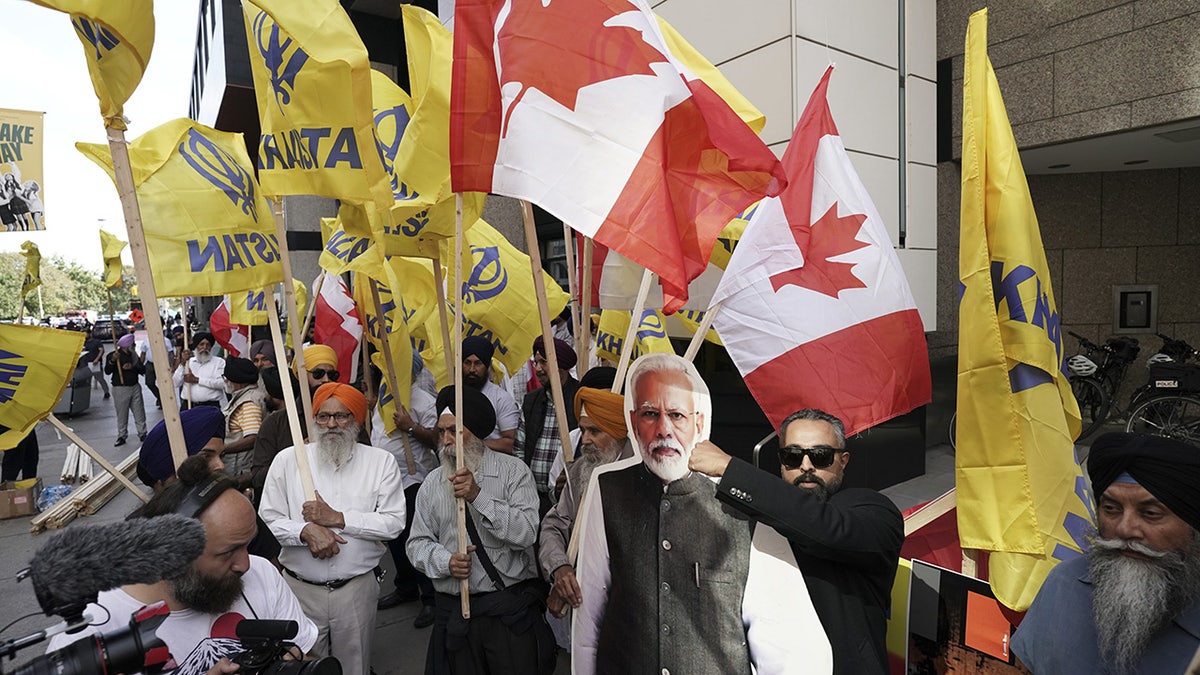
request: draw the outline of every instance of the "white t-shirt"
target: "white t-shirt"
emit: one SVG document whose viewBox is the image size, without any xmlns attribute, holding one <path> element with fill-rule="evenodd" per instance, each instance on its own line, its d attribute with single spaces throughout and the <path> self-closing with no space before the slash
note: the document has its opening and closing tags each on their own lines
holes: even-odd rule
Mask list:
<svg viewBox="0 0 1200 675">
<path fill-rule="evenodd" d="M 228 612 L 218 616 L 188 609 L 172 611 L 155 633 L 167 646 L 178 668 L 175 672 L 180 675 L 203 675 L 221 658 L 244 651 L 235 633 L 237 623 L 243 619 L 295 620 L 299 626 L 298 634 L 292 641 L 306 653 L 311 650 L 317 640 L 317 627 L 303 612 L 299 602 L 276 569 L 262 557 L 250 556 L 250 567 L 243 577 L 243 595 Z M 51 639 L 47 652 L 53 651 L 84 637 L 98 632 L 103 634 L 128 626 L 132 614 L 145 605 L 118 588 L 99 593 L 98 603 L 89 605 L 86 611 L 89 618 L 98 621 L 107 615 L 107 620 L 75 634 L 58 634 Z M 176 667 L 169 663 L 167 669 Z"/>
</svg>

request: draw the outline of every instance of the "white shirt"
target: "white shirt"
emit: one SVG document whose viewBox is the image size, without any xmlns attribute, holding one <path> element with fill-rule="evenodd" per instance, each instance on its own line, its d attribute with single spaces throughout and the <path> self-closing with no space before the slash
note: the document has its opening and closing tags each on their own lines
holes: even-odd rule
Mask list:
<svg viewBox="0 0 1200 675">
<path fill-rule="evenodd" d="M 223 374 L 225 363 L 224 358 L 213 355 L 207 363 L 201 364 L 195 356 L 186 361 L 190 372 L 198 378 L 200 382 L 189 384 L 184 382 L 184 368 L 182 364 L 176 368 L 172 376 L 175 388 L 182 388 L 182 396 L 184 400 L 201 402 L 206 401 L 212 401 L 222 404 L 226 401 Z"/>
<path fill-rule="evenodd" d="M 521 417 L 521 410 L 509 392 L 489 380 L 482 387 L 481 391 L 489 400 L 492 404 L 496 415 L 497 424 L 491 435 L 487 436 L 485 440 L 493 440 L 501 438 L 501 432 L 517 430 Z"/>
<path fill-rule="evenodd" d="M 754 672 L 758 674 L 831 674 L 833 665 L 832 649 L 809 596 L 804 580 L 787 540 L 774 529 L 760 522 L 756 525 L 749 557 L 749 567 L 741 611 Z M 591 675 L 595 673 L 596 645 L 607 599 L 611 576 L 601 493 L 597 486 L 597 476 L 610 471 L 616 471 L 641 463 L 641 457 L 636 456 L 595 468 L 581 507 L 579 556 L 576 567 L 584 602 L 574 613 L 572 628 L 572 675 Z"/>
<path fill-rule="evenodd" d="M 136 353 L 143 358 L 145 363 L 153 363 L 153 353 L 150 347 L 150 343 L 148 338 L 137 342 L 136 347 Z M 165 344 L 168 355 L 174 353 L 175 349 L 171 339 L 166 339 Z"/>
<path fill-rule="evenodd" d="M 174 672 L 180 675 L 203 674 L 221 658 L 244 650 L 235 633 L 236 623 L 243 619 L 295 620 L 299 626 L 298 634 L 292 641 L 307 654 L 315 645 L 318 631 L 314 623 L 305 616 L 297 599 L 275 568 L 267 560 L 250 555 L 250 568 L 243 576 L 243 597 L 237 600 L 229 611 L 219 616 L 187 609 L 172 611 L 155 633 L 167 646 L 179 669 Z M 80 633 L 55 635 L 50 641 L 47 651 L 53 651 L 84 637 L 98 632 L 103 633 L 128 627 L 131 615 L 143 607 L 143 603 L 118 588 L 99 593 L 98 604 L 90 604 L 86 611 L 93 624 Z M 94 623 L 106 617 L 103 623 Z"/>
<path fill-rule="evenodd" d="M 321 459 L 313 445 L 308 448 L 309 464 L 315 489 L 332 508 L 343 513 L 346 527 L 333 530 L 347 540 L 336 555 L 323 560 L 313 557 L 299 535 L 307 523 L 301 515 L 305 500 L 296 462 L 295 447 L 288 447 L 275 457 L 266 477 L 259 513 L 283 548 L 278 558 L 282 565 L 307 580 L 321 582 L 353 578 L 373 569 L 387 550 L 385 543 L 398 536 L 405 526 L 405 503 L 399 468 L 391 454 L 382 449 L 357 443 L 349 461 L 339 469 Z"/>
<path fill-rule="evenodd" d="M 390 435 L 386 434 L 383 420 L 378 405 L 373 412 L 371 441 L 374 446 L 388 451 L 396 458 L 402 478 L 403 488 L 422 483 L 431 468 L 437 464 L 436 453 L 421 443 L 415 435 L 397 429 Z M 413 386 L 411 392 L 411 398 L 408 410 L 414 424 L 426 428 L 434 428 L 437 422 L 436 405 L 436 398 L 423 389 Z M 401 435 L 408 433 L 409 447 L 413 457 L 415 473 L 409 475 Z"/>
</svg>

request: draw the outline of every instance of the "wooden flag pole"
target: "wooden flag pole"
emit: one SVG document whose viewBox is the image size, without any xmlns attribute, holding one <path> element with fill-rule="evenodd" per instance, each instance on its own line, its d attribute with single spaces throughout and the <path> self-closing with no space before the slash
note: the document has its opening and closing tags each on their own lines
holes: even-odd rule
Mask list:
<svg viewBox="0 0 1200 675">
<path fill-rule="evenodd" d="M 322 272 L 315 281 L 312 295 L 312 299 L 308 304 L 306 310 L 301 333 L 302 336 L 306 336 L 311 323 L 315 317 L 316 300 L 320 295 L 324 280 L 327 273 L 323 269 Z M 302 343 L 295 342 L 295 338 L 293 338 L 294 347 L 298 350 L 302 348 Z"/>
<path fill-rule="evenodd" d="M 456 193 L 456 227 L 454 251 L 454 295 L 455 311 L 454 342 L 456 354 L 462 339 L 462 291 L 461 287 L 463 239 L 463 199 L 461 193 Z M 455 441 L 456 467 L 461 470 L 464 466 L 463 435 L 463 423 L 464 419 L 462 389 L 462 359 L 457 357 L 454 361 L 453 374 L 453 381 L 455 389 Z M 466 507 L 464 498 L 457 498 L 458 552 L 466 555 L 468 536 L 466 526 Z M 468 579 L 460 579 L 461 612 L 464 619 L 470 619 L 470 600 Z M 447 343 L 443 348 L 449 355 L 451 346 Z"/>
<path fill-rule="evenodd" d="M 158 305 L 153 276 L 124 133 L 122 128 L 106 124 L 107 137 L 112 158 L 115 179 L 129 238 L 129 247 L 132 255 L 140 293 L 144 306 L 154 307 L 155 311 L 146 314 L 145 319 L 151 351 L 155 363 L 170 364 L 161 317 L 157 311 Z M 170 368 L 156 368 L 156 382 L 159 389 L 164 422 L 174 463 L 176 468 L 187 458 L 185 438 L 183 432 L 178 402 Z"/>
<path fill-rule="evenodd" d="M 65 435 L 86 454 L 91 457 L 125 487 L 135 494 L 144 504 L 151 498 L 141 491 L 134 483 L 74 432 L 74 431 L 52 413 L 47 416 L 47 421 Z"/>
<path fill-rule="evenodd" d="M 548 377 L 563 454 L 564 462 L 570 463 L 574 460 L 569 437 L 570 430 L 568 424 L 557 357 L 557 348 L 555 344 L 548 307 L 548 302 L 543 275 L 540 250 L 538 243 L 532 205 L 528 200 L 520 200 L 534 289 L 537 300 L 547 362 L 546 370 Z M 530 446 L 538 439 L 527 439 Z"/>
<path fill-rule="evenodd" d="M 456 353 L 458 346 L 454 347 L 455 352 L 451 350 L 447 310 L 447 303 L 443 281 L 443 272 L 439 259 L 433 259 L 433 268 L 435 279 L 435 291 L 437 296 L 440 326 L 443 342 L 443 348 L 447 377 L 449 378 L 454 371 L 452 353 Z"/>
<path fill-rule="evenodd" d="M 577 253 L 582 253 L 575 250 L 573 231 L 570 226 L 563 223 L 565 252 L 567 264 L 569 303 L 572 313 L 572 327 L 575 348 L 577 356 L 576 372 L 578 377 L 582 378 L 588 367 L 587 334 L 581 331 L 582 321 L 582 292 L 581 287 L 577 282 L 576 266 L 577 262 Z"/>
<path fill-rule="evenodd" d="M 291 282 L 293 276 L 289 250 L 286 244 L 286 230 L 283 213 L 282 198 L 273 196 L 272 201 L 274 218 L 284 280 L 282 284 L 289 321 L 289 328 L 293 336 L 294 360 L 298 376 L 301 380 L 301 399 L 306 419 L 314 420 L 311 393 L 305 379 L 307 371 L 303 356 L 303 336 L 301 323 L 299 319 L 294 289 Z M 276 346 L 279 350 L 278 354 L 287 355 L 282 342 Z M 318 288 L 310 304 L 315 307 L 319 290 Z"/>
<path fill-rule="evenodd" d="M 591 360 L 592 339 L 591 335 L 592 265 L 594 247 L 593 240 L 589 237 L 585 237 L 582 255 L 583 260 L 581 286 L 581 332 L 584 347 L 584 351 L 580 353 L 580 359 L 584 366 L 578 370 L 580 378 L 591 367 L 590 358 Z"/>
<path fill-rule="evenodd" d="M 623 386 L 626 372 L 630 362 L 636 335 L 637 328 L 640 323 L 640 317 L 645 305 L 653 275 L 649 269 L 645 269 L 642 278 L 634 308 L 631 312 L 629 326 L 622 347 L 622 351 L 612 389 L 612 393 L 621 393 Z"/>
<path fill-rule="evenodd" d="M 956 491 L 954 487 L 950 490 L 927 504 L 904 520 L 904 531 L 907 536 L 926 526 L 955 508 L 956 508 Z"/>
<path fill-rule="evenodd" d="M 110 335 L 115 353 L 118 348 L 117 346 L 116 325 L 114 314 L 114 310 L 112 300 L 111 288 L 106 286 L 110 322 Z M 119 366 L 119 356 L 117 356 L 117 366 L 115 369 L 118 374 L 118 378 L 123 386 L 124 385 L 123 370 Z M 102 360 L 102 372 L 103 370 L 103 358 Z"/>
<path fill-rule="evenodd" d="M 718 302 L 710 307 L 705 311 L 704 316 L 690 342 L 685 353 L 684 358 L 693 362 L 700 347 L 704 343 L 705 337 L 722 305 L 722 303 Z"/>
<path fill-rule="evenodd" d="M 390 339 L 379 293 L 378 282 L 374 279 L 369 277 L 369 283 L 372 296 L 377 323 L 379 327 L 381 344 L 382 344 L 387 371 L 388 384 L 393 396 L 393 403 L 398 408 L 402 407 L 396 376 L 396 366 L 390 344 Z M 408 473 L 411 477 L 417 473 L 410 444 L 408 430 L 401 430 L 400 439 L 402 443 Z"/>
<path fill-rule="evenodd" d="M 297 466 L 306 502 L 315 500 L 315 489 L 310 468 L 304 434 L 300 425 L 291 378 L 285 371 L 287 363 L 281 363 L 279 369 L 280 383 L 294 446 Z M 274 307 L 268 313 L 268 319 L 274 344 L 278 354 L 286 354 L 278 314 Z M 307 383 L 301 380 L 300 384 L 301 390 L 307 390 Z M 311 415 L 307 419 L 312 420 L 312 424 L 317 424 Z M 285 279 L 290 280 L 290 275 L 285 275 Z M 290 282 L 284 282 L 284 287 L 288 286 Z"/>
<path fill-rule="evenodd" d="M 183 348 L 190 351 L 191 347 L 190 321 L 185 307 L 185 314 L 183 324 Z M 187 406 L 189 410 L 192 406 L 192 383 L 188 382 L 186 384 L 188 396 L 187 397 Z M 186 374 L 190 373 L 190 365 L 188 361 L 181 359 L 180 365 L 182 365 Z"/>
</svg>

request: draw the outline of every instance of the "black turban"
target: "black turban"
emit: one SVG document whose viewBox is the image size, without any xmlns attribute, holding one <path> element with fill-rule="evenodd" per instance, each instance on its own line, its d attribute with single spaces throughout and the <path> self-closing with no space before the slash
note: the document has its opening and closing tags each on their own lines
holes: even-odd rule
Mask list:
<svg viewBox="0 0 1200 675">
<path fill-rule="evenodd" d="M 216 342 L 212 333 L 208 332 L 197 332 L 192 335 L 191 343 L 191 348 L 195 349 L 198 344 L 202 341 L 207 340 L 211 347 L 216 346 Z"/>
<path fill-rule="evenodd" d="M 496 426 L 496 416 L 491 401 L 478 390 L 468 386 L 463 389 L 463 403 L 466 413 L 461 417 L 462 425 L 477 438 L 482 440 L 491 435 Z M 448 409 L 451 414 L 455 414 L 455 387 L 451 385 L 444 388 L 439 392 L 436 401 L 436 409 L 439 416 Z"/>
<path fill-rule="evenodd" d="M 494 353 L 495 347 L 491 341 L 481 336 L 472 336 L 464 339 L 462 343 L 462 360 L 473 355 L 490 367 Z"/>
<path fill-rule="evenodd" d="M 1094 495 L 1097 501 L 1107 488 L 1122 474 L 1127 473 L 1168 508 L 1195 529 L 1200 531 L 1200 490 L 1195 486 L 1200 485 L 1200 448 L 1176 439 L 1150 435 L 1114 432 L 1104 434 L 1093 442 L 1087 462 Z"/>
<path fill-rule="evenodd" d="M 269 366 L 260 370 L 260 375 L 264 390 L 270 396 L 276 399 L 284 399 L 281 380 L 280 379 L 280 369 L 276 366 Z M 299 394 L 299 380 L 290 368 L 285 370 L 288 374 L 291 382 L 293 395 Z"/>
<path fill-rule="evenodd" d="M 553 338 L 556 352 L 556 358 L 560 369 L 564 370 L 568 370 L 576 365 L 577 361 L 577 356 L 575 351 L 570 344 L 558 338 Z M 538 336 L 533 343 L 533 353 L 545 357 L 546 353 L 544 343 L 544 336 Z"/>
<path fill-rule="evenodd" d="M 580 387 L 585 387 L 606 390 L 611 390 L 616 376 L 616 369 L 608 366 L 600 366 L 588 369 L 579 382 Z"/>
<path fill-rule="evenodd" d="M 252 384 L 258 381 L 259 373 L 253 362 L 247 359 L 238 357 L 230 357 L 225 359 L 225 365 L 223 373 L 225 378 L 231 382 L 237 384 Z"/>
</svg>

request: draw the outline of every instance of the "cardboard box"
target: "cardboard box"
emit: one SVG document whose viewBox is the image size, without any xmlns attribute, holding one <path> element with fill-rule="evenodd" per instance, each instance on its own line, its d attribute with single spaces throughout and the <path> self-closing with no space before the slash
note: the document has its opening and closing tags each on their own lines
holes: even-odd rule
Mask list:
<svg viewBox="0 0 1200 675">
<path fill-rule="evenodd" d="M 30 516 L 38 513 L 36 503 L 43 486 L 42 480 L 38 478 L 19 481 L 0 483 L 0 519 L 6 519 L 23 516 Z"/>
</svg>

